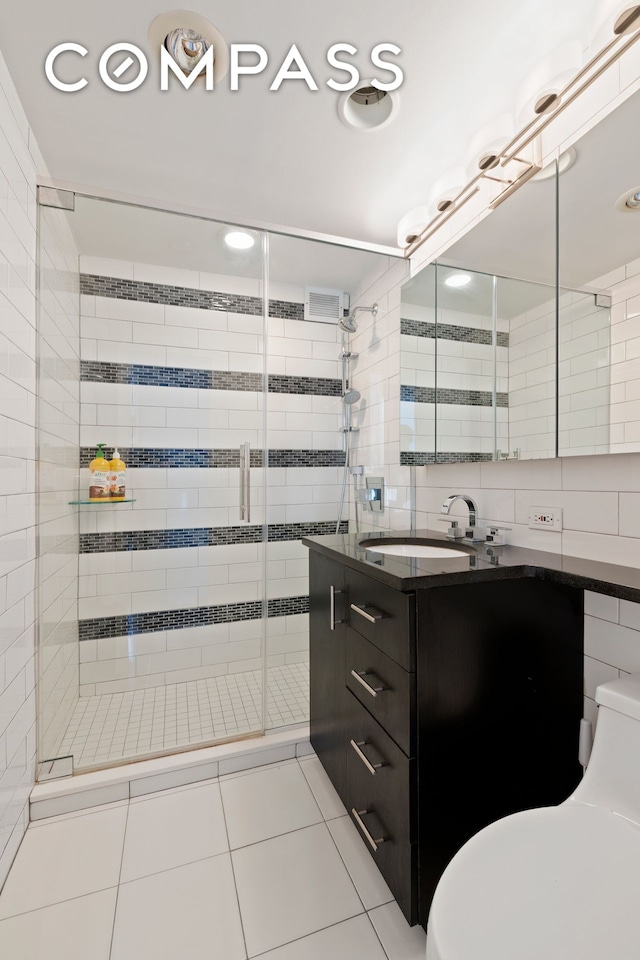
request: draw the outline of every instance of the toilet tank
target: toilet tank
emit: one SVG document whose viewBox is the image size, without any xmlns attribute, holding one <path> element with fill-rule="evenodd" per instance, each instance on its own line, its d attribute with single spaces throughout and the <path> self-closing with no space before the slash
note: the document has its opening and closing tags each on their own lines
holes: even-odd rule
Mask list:
<svg viewBox="0 0 640 960">
<path fill-rule="evenodd" d="M 640 824 L 640 672 L 599 686 L 595 692 L 599 711 L 593 750 L 583 779 L 569 800 L 602 807 Z"/>
</svg>

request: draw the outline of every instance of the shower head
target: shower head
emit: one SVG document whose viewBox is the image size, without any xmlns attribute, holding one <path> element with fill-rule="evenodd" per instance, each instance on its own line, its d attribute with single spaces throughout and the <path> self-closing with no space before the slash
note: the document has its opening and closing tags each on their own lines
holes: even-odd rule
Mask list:
<svg viewBox="0 0 640 960">
<path fill-rule="evenodd" d="M 348 389 L 345 393 L 342 398 L 344 404 L 350 406 L 358 402 L 361 398 L 361 394 L 358 390 L 354 389 Z"/>
<path fill-rule="evenodd" d="M 354 317 L 351 315 L 347 315 L 349 316 L 344 317 L 339 320 L 339 325 L 341 329 L 345 332 L 350 333 L 355 333 L 357 330 L 357 326 Z"/>
<path fill-rule="evenodd" d="M 357 325 L 355 321 L 355 317 L 358 312 L 370 312 L 375 320 L 378 312 L 378 304 L 374 303 L 371 307 L 358 306 L 347 316 L 340 319 L 339 324 L 340 328 L 345 332 L 350 333 L 355 333 L 357 330 Z"/>
</svg>

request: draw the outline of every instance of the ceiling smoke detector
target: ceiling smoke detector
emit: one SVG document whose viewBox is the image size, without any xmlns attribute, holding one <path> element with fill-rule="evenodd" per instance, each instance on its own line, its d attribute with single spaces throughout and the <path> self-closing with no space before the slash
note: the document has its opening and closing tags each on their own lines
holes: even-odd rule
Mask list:
<svg viewBox="0 0 640 960">
<path fill-rule="evenodd" d="M 341 120 L 346 126 L 363 131 L 368 131 L 382 128 L 391 122 L 397 111 L 399 103 L 399 99 L 396 91 L 391 92 L 379 89 L 370 81 L 366 81 L 358 89 L 343 94 L 338 101 L 338 112 Z"/>
</svg>

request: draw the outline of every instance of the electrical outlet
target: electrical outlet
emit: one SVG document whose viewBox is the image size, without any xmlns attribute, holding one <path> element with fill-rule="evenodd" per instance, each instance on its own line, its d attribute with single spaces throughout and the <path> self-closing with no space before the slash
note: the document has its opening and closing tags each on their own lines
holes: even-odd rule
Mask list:
<svg viewBox="0 0 640 960">
<path fill-rule="evenodd" d="M 563 530 L 562 519 L 562 508 L 556 507 L 532 506 L 529 509 L 529 528 L 534 529 L 546 529 L 558 532 Z"/>
</svg>

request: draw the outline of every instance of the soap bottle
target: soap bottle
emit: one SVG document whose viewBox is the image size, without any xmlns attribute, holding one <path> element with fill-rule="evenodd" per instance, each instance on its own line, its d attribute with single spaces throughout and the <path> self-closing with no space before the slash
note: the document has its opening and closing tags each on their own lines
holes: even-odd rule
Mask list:
<svg viewBox="0 0 640 960">
<path fill-rule="evenodd" d="M 105 459 L 103 448 L 105 443 L 98 443 L 96 457 L 91 461 L 90 466 L 89 500 L 92 502 L 104 502 L 109 500 L 109 461 Z"/>
<path fill-rule="evenodd" d="M 120 457 L 118 449 L 114 449 L 113 459 L 110 462 L 109 480 L 110 500 L 124 500 L 126 489 L 126 465 Z"/>
</svg>

